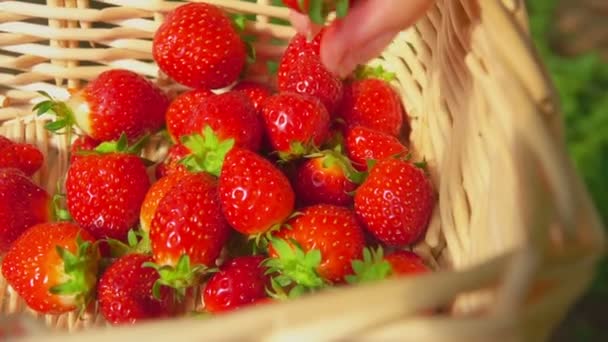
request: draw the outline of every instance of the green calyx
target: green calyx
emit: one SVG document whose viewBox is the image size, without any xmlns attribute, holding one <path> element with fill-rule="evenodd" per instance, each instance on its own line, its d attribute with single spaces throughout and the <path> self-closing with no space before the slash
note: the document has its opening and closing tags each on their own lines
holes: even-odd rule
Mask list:
<svg viewBox="0 0 608 342">
<path fill-rule="evenodd" d="M 278 151 L 278 155 L 281 163 L 286 163 L 300 158 L 304 156 L 310 152 L 310 151 L 315 150 L 314 144 L 310 142 L 303 143 L 299 141 L 294 141 L 290 143 L 290 149 L 287 151 Z"/>
<path fill-rule="evenodd" d="M 188 170 L 192 172 L 206 172 L 219 178 L 226 154 L 233 148 L 235 141 L 234 139 L 221 140 L 208 124 L 203 130 L 202 135 L 195 134 L 182 137 L 182 143 L 192 152 L 180 161 L 181 164 L 185 165 Z"/>
<path fill-rule="evenodd" d="M 210 269 L 203 265 L 191 265 L 189 256 L 187 254 L 183 254 L 180 258 L 175 266 L 165 265 L 161 266 L 151 262 L 147 262 L 142 265 L 145 267 L 150 267 L 156 270 L 159 274 L 160 278 L 153 284 L 153 296 L 159 300 L 161 297 L 161 288 L 164 286 L 173 289 L 176 301 L 181 302 L 184 298 L 188 289 L 199 284 L 199 280 L 202 275 L 206 273 L 210 273 L 216 271 L 215 269 Z"/>
<path fill-rule="evenodd" d="M 64 102 L 55 100 L 47 93 L 43 91 L 37 92 L 48 99 L 38 103 L 33 107 L 33 111 L 35 111 L 37 116 L 40 116 L 44 114 L 50 114 L 55 116 L 56 120 L 50 122 L 44 125 L 46 129 L 54 133 L 62 133 L 69 134 L 76 123 L 75 121 L 73 112 L 69 106 Z M 64 128 L 65 132 L 59 132 Z"/>
<path fill-rule="evenodd" d="M 124 153 L 138 155 L 148 141 L 150 136 L 146 134 L 141 137 L 136 141 L 132 144 L 129 144 L 129 140 L 126 134 L 122 133 L 118 140 L 111 141 L 107 141 L 103 142 L 96 147 L 93 151 L 81 151 L 80 154 L 101 154 L 120 153 Z"/>
<path fill-rule="evenodd" d="M 378 247 L 376 250 L 365 248 L 363 252 L 363 260 L 354 260 L 351 262 L 354 274 L 346 277 L 347 284 L 356 284 L 374 282 L 388 278 L 392 273 L 392 265 L 385 259 L 382 247 Z"/>
<path fill-rule="evenodd" d="M 110 253 L 112 258 L 119 258 L 125 255 L 130 254 L 147 254 L 151 253 L 151 244 L 148 232 L 144 231 L 140 229 L 131 229 L 128 233 L 126 243 L 122 241 L 114 239 L 107 239 L 106 241 L 110 248 Z"/>
<path fill-rule="evenodd" d="M 61 284 L 51 287 L 49 291 L 51 294 L 65 296 L 75 296 L 77 305 L 82 313 L 86 308 L 92 299 L 97 279 L 99 255 L 97 244 L 82 240 L 79 235 L 76 240 L 77 246 L 76 254 L 60 246 L 56 246 L 56 251 L 63 261 L 63 270 L 68 280 Z"/>
<path fill-rule="evenodd" d="M 67 222 L 72 221 L 71 215 L 65 207 L 65 202 L 66 198 L 65 194 L 61 193 L 60 183 L 58 181 L 57 188 L 57 192 L 53 195 L 52 200 L 52 206 L 51 211 L 53 220 L 57 222 L 62 222 L 66 221 Z"/>
<path fill-rule="evenodd" d="M 235 29 L 239 34 L 242 40 L 245 45 L 247 57 L 248 64 L 253 64 L 257 58 L 255 49 L 253 45 L 257 38 L 257 35 L 248 34 L 250 35 L 245 34 L 246 25 L 249 19 L 246 15 L 238 13 L 234 13 L 236 14 L 231 14 L 230 18 Z"/>
<path fill-rule="evenodd" d="M 381 65 L 374 67 L 367 65 L 361 65 L 356 68 L 355 74 L 355 79 L 360 80 L 374 78 L 383 80 L 387 82 L 393 82 L 396 78 L 396 74 L 385 69 Z"/>
<path fill-rule="evenodd" d="M 368 173 L 366 172 L 359 172 L 354 168 L 352 163 L 345 155 L 341 144 L 337 144 L 332 150 L 325 150 L 307 155 L 306 158 L 322 158 L 322 166 L 325 168 L 339 167 L 348 180 L 356 184 L 362 184 L 367 177 Z"/>
<path fill-rule="evenodd" d="M 291 298 L 299 296 L 305 293 L 315 291 L 323 288 L 327 286 L 326 281 L 316 272 L 321 262 L 322 257 L 320 251 L 315 249 L 305 252 L 295 241 L 291 241 L 291 244 L 281 239 L 273 238 L 269 241 L 277 256 L 276 258 L 268 258 L 262 263 L 267 269 L 266 274 L 273 275 L 271 282 L 272 289 L 268 290 L 270 296 L 278 299 Z"/>
</svg>

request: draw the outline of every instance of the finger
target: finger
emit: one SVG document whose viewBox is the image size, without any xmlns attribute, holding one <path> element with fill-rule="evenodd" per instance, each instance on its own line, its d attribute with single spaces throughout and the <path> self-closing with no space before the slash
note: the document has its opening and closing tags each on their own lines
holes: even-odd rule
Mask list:
<svg viewBox="0 0 608 342">
<path fill-rule="evenodd" d="M 364 63 L 377 56 L 391 41 L 397 33 L 413 24 L 432 4 L 431 0 L 366 0 L 358 2 L 349 12 L 348 16 L 340 21 L 335 21 L 326 32 L 321 43 L 321 59 L 327 69 L 337 74 L 341 74 L 353 68 L 353 64 Z"/>
</svg>

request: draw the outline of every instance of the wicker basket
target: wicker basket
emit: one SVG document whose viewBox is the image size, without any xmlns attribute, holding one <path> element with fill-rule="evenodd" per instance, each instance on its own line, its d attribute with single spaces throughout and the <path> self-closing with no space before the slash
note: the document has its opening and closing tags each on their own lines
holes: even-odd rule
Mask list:
<svg viewBox="0 0 608 342">
<path fill-rule="evenodd" d="M 551 84 L 529 41 L 524 4 L 516 0 L 439 0 L 415 28 L 402 32 L 380 58 L 374 61 L 397 73 L 399 91 L 412 119 L 411 143 L 416 154 L 427 159 L 440 198 L 427 235 L 415 249 L 438 269 L 429 276 L 391 280 L 371 285 L 330 291 L 286 303 L 258 307 L 207 320 L 191 319 L 147 323 L 132 327 L 108 328 L 94 312 L 79 321 L 75 314 L 41 318 L 58 333 L 32 338 L 37 341 L 124 340 L 260 340 L 286 341 L 359 340 L 474 341 L 546 339 L 570 306 L 586 288 L 592 278 L 596 259 L 603 253 L 604 235 L 600 220 L 565 151 L 559 107 Z M 159 74 L 151 59 L 151 37 L 166 13 L 180 3 L 156 0 L 49 0 L 45 1 L 0 1 L 0 121 L 0 134 L 39 145 L 50 162 L 34 178 L 52 192 L 67 166 L 65 136 L 50 136 L 43 128 L 44 120 L 31 117 L 31 105 L 37 100 L 35 90 L 42 89 L 60 98 L 67 96 L 66 87 L 77 87 L 107 68 L 127 68 L 157 79 L 169 90 L 179 90 Z M 250 77 L 264 78 L 266 59 L 277 59 L 283 48 L 269 38 L 290 39 L 294 30 L 270 19 L 287 19 L 288 10 L 270 5 L 271 1 L 208 0 L 229 10 L 257 15 L 247 28 L 258 36 L 259 63 L 251 70 Z M 0 308 L 3 315 L 27 311 L 23 303 L 0 278 Z M 160 158 L 167 147 L 154 143 L 145 152 L 149 158 Z M 449 308 L 436 316 L 421 314 L 428 308 Z"/>
</svg>

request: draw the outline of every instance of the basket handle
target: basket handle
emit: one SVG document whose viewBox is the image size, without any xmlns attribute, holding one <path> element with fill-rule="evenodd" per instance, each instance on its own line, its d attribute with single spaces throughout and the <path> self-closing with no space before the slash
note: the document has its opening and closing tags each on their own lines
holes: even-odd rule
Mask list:
<svg viewBox="0 0 608 342">
<path fill-rule="evenodd" d="M 527 33 L 529 33 L 529 25 L 527 9 L 524 0 L 501 0 L 502 4 L 508 12 L 512 14 L 521 28 Z"/>
</svg>

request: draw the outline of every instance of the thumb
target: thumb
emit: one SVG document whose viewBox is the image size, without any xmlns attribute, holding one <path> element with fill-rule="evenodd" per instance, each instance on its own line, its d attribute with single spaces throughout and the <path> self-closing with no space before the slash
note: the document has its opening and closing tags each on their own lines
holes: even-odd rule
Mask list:
<svg viewBox="0 0 608 342">
<path fill-rule="evenodd" d="M 433 2 L 432 0 L 359 0 L 343 20 L 335 20 L 325 33 L 321 43 L 321 59 L 328 70 L 343 77 L 347 75 L 355 69 L 358 64 L 364 63 L 378 56 L 390 43 L 399 32 L 415 23 L 425 12 Z"/>
</svg>

